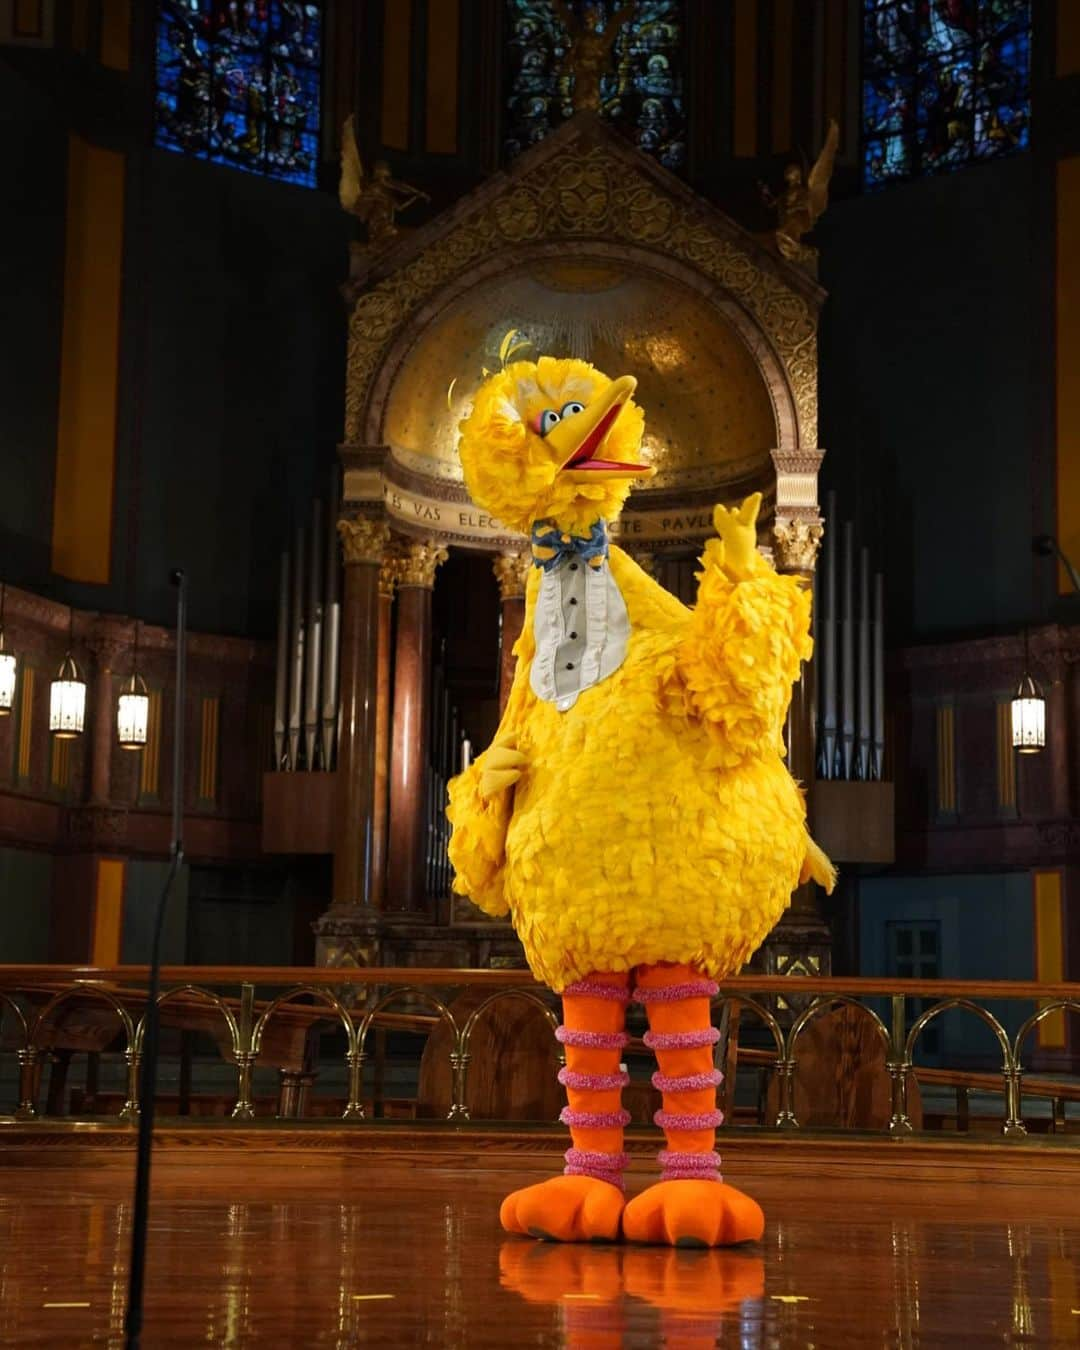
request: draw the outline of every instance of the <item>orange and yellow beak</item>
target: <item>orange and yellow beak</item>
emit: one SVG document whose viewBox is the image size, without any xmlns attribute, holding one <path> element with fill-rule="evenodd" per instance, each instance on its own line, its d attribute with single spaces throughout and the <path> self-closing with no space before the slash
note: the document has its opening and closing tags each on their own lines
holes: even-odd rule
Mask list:
<svg viewBox="0 0 1080 1350">
<path fill-rule="evenodd" d="M 598 476 L 649 478 L 657 472 L 652 466 L 605 459 L 603 453 L 608 437 L 620 414 L 636 389 L 636 379 L 631 376 L 623 376 L 614 380 L 578 414 L 563 419 L 547 433 L 546 440 L 562 463 L 560 473 L 575 482 L 595 481 Z"/>
</svg>

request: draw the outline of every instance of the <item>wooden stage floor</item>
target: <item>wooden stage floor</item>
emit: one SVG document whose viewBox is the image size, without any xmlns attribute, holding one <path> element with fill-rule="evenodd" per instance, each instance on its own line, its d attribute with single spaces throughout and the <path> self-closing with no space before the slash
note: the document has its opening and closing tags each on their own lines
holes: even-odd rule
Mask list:
<svg viewBox="0 0 1080 1350">
<path fill-rule="evenodd" d="M 729 1151 L 727 1178 L 758 1195 L 769 1218 L 764 1242 L 746 1250 L 701 1252 L 622 1247 L 563 1247 L 504 1237 L 496 1224 L 498 1201 L 509 1188 L 550 1174 L 556 1160 L 541 1153 L 478 1153 L 291 1146 L 283 1135 L 275 1146 L 208 1148 L 192 1138 L 160 1149 L 154 1164 L 145 1346 L 306 1347 L 576 1347 L 593 1350 L 635 1346 L 781 1348 L 1080 1345 L 1080 1153 L 1043 1164 L 1037 1150 L 990 1150 L 985 1167 L 972 1150 L 961 1167 L 905 1148 L 911 1170 L 887 1144 L 867 1150 L 804 1141 L 762 1151 L 751 1140 Z M 131 1149 L 38 1148 L 0 1133 L 0 1346 L 121 1347 L 130 1215 Z M 652 1175 L 635 1160 L 632 1192 Z"/>
</svg>

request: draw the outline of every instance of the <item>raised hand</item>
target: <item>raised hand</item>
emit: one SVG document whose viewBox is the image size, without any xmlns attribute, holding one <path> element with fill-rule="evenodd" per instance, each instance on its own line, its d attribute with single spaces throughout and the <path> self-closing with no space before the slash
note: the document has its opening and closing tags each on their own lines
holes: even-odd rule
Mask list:
<svg viewBox="0 0 1080 1350">
<path fill-rule="evenodd" d="M 507 737 L 493 743 L 484 754 L 479 786 L 480 796 L 486 799 L 514 785 L 520 778 L 527 762 L 524 754 L 518 750 L 514 737 Z"/>
<path fill-rule="evenodd" d="M 714 526 L 724 545 L 724 568 L 733 579 L 740 580 L 752 574 L 757 545 L 757 533 L 756 524 L 763 494 L 757 492 L 745 499 L 738 509 L 729 509 L 720 504 L 715 507 L 713 519 Z"/>
</svg>

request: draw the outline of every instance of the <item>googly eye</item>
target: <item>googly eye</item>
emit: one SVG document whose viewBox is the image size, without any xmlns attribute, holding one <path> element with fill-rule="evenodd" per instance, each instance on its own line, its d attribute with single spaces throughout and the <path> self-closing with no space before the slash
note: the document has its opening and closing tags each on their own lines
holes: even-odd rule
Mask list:
<svg viewBox="0 0 1080 1350">
<path fill-rule="evenodd" d="M 578 401 L 570 401 L 565 404 L 561 411 L 561 418 L 563 419 L 580 413 L 584 411 L 584 405 Z"/>
<path fill-rule="evenodd" d="M 561 419 L 560 413 L 552 409 L 546 409 L 540 415 L 538 421 L 538 429 L 539 433 L 542 437 L 546 436 Z"/>
</svg>

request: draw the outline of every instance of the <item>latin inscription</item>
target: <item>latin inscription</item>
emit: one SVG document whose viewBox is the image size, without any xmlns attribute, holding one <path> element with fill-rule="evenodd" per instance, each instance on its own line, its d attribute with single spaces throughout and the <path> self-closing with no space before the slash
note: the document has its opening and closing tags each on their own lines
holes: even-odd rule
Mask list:
<svg viewBox="0 0 1080 1350">
<path fill-rule="evenodd" d="M 440 527 L 448 532 L 479 537 L 505 536 L 509 533 L 499 521 L 477 508 L 423 498 L 386 483 L 383 491 L 388 512 L 399 519 Z M 700 511 L 683 514 L 664 514 L 654 511 L 640 511 L 625 515 L 610 526 L 610 533 L 614 539 L 634 539 L 640 542 L 667 539 L 703 539 L 713 534 L 711 511 Z"/>
</svg>

